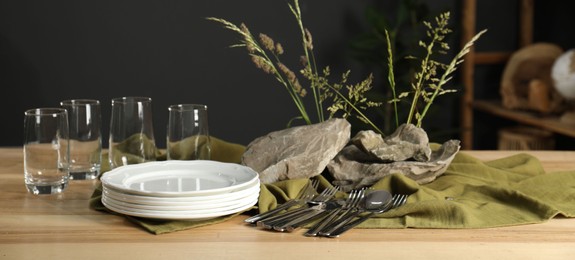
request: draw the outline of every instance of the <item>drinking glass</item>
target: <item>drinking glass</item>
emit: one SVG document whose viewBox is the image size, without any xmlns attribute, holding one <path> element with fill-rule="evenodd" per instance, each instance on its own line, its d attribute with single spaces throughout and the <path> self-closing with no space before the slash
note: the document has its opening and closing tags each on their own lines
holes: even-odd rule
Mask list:
<svg viewBox="0 0 575 260">
<path fill-rule="evenodd" d="M 109 140 L 109 162 L 112 169 L 123 165 L 134 164 L 156 160 L 156 154 L 157 150 L 154 137 L 152 117 L 152 100 L 148 97 L 121 97 L 112 99 L 112 107 Z"/>
<path fill-rule="evenodd" d="M 210 139 L 208 131 L 208 123 L 207 106 L 200 104 L 179 104 L 169 106 L 169 117 L 167 131 L 167 160 L 209 160 L 211 156 L 211 148 Z"/>
<path fill-rule="evenodd" d="M 101 152 L 102 148 L 101 129 L 101 116 L 100 103 L 98 100 L 86 99 L 61 100 L 60 105 L 67 110 L 69 121 L 70 149 L 70 159 L 69 164 L 70 178 L 74 180 L 96 179 L 99 175 L 101 166 Z"/>
<path fill-rule="evenodd" d="M 69 159 L 69 145 L 68 122 L 67 111 L 62 108 L 37 108 L 25 110 L 24 127 L 24 140 L 23 144 L 24 162 L 24 174 L 25 184 L 29 192 L 33 194 L 55 194 L 63 192 L 68 185 L 69 175 L 68 167 Z"/>
</svg>

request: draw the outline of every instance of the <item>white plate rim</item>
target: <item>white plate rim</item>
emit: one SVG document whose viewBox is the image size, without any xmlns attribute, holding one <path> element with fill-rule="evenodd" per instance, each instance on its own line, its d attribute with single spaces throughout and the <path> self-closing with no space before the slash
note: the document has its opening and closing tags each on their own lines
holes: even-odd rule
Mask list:
<svg viewBox="0 0 575 260">
<path fill-rule="evenodd" d="M 249 167 L 239 164 L 222 162 L 207 160 L 191 160 L 187 161 L 181 160 L 170 160 L 166 161 L 160 161 L 148 162 L 123 166 L 113 169 L 103 174 L 100 179 L 102 184 L 122 191 L 126 193 L 149 196 L 168 197 L 191 196 L 196 196 L 223 193 L 249 185 L 256 181 L 259 177 L 258 173 Z M 169 178 L 170 176 L 162 172 L 159 174 L 157 168 L 167 171 L 174 171 L 174 167 L 189 167 L 194 170 L 189 174 L 199 174 L 200 170 L 205 170 L 205 167 L 218 169 L 211 169 L 211 171 L 218 171 L 222 174 L 234 178 L 242 179 L 238 183 L 225 187 L 209 189 L 180 192 L 166 192 L 150 191 L 133 189 L 126 185 L 126 178 L 132 178 L 143 177 L 143 172 L 148 176 L 156 174 L 160 177 L 164 177 Z M 197 167 L 204 167 L 198 171 Z M 207 175 L 212 178 L 215 175 Z"/>
<path fill-rule="evenodd" d="M 242 192 L 246 190 L 254 189 L 255 186 L 260 186 L 260 182 L 258 178 L 253 181 L 248 183 L 244 186 L 240 187 L 236 189 L 232 189 L 228 191 L 209 193 L 203 194 L 199 194 L 192 196 L 158 196 L 147 194 L 136 193 L 124 190 L 118 189 L 116 187 L 112 186 L 102 183 L 102 188 L 105 189 L 128 196 L 130 196 L 136 199 L 143 199 L 152 201 L 156 200 L 160 201 L 164 200 L 175 201 L 181 200 L 182 201 L 198 201 L 229 197 L 233 193 Z"/>
<path fill-rule="evenodd" d="M 210 195 L 200 196 L 176 197 L 164 197 L 144 196 L 136 194 L 124 193 L 123 191 L 115 190 L 113 187 L 103 186 L 103 193 L 107 192 L 117 199 L 127 202 L 134 203 L 152 205 L 179 205 L 191 203 L 208 203 L 221 202 L 233 200 L 238 197 L 244 197 L 255 192 L 259 193 L 260 189 L 260 184 L 259 180 L 251 185 L 237 191 L 226 193 Z"/>
</svg>

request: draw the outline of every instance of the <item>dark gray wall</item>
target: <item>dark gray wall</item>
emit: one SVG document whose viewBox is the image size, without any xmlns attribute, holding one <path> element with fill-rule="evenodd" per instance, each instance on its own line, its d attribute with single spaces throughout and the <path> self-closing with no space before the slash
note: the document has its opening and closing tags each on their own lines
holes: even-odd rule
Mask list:
<svg viewBox="0 0 575 260">
<path fill-rule="evenodd" d="M 159 146 L 163 146 L 169 105 L 179 103 L 202 103 L 208 105 L 211 134 L 226 140 L 244 144 L 268 132 L 284 128 L 289 119 L 298 113 L 284 89 L 272 78 L 254 67 L 244 49 L 227 47 L 238 40 L 235 34 L 222 28 L 219 24 L 204 19 L 209 16 L 224 18 L 235 23 L 245 22 L 254 33 L 265 32 L 285 45 L 287 57 L 301 54 L 299 33 L 286 1 L 253 0 L 245 1 L 218 0 L 170 1 L 133 0 L 95 1 L 41 1 L 0 1 L 0 84 L 3 90 L 3 100 L 0 105 L 5 112 L 0 145 L 21 145 L 23 110 L 34 107 L 57 106 L 60 100 L 72 98 L 97 98 L 103 103 L 104 138 L 107 138 L 110 98 L 124 96 L 150 96 L 153 100 L 155 135 Z M 315 37 L 315 44 L 322 62 L 336 67 L 347 66 L 346 43 L 356 19 L 361 21 L 363 9 L 368 1 L 313 0 L 300 2 L 304 18 Z"/>
<path fill-rule="evenodd" d="M 165 145 L 165 128 L 167 121 L 167 106 L 178 103 L 202 103 L 208 105 L 211 134 L 222 139 L 243 144 L 269 132 L 285 128 L 288 120 L 299 114 L 287 93 L 272 77 L 255 68 L 244 50 L 227 48 L 238 40 L 235 34 L 222 28 L 219 24 L 205 20 L 209 16 L 221 17 L 236 23 L 245 22 L 254 33 L 264 32 L 284 45 L 287 58 L 301 55 L 299 32 L 285 0 L 204 0 L 182 1 L 123 0 L 79 1 L 8 0 L 0 2 L 0 85 L 3 91 L 1 106 L 3 113 L 0 146 L 19 146 L 22 142 L 23 110 L 35 107 L 57 106 L 60 100 L 74 98 L 98 98 L 103 104 L 103 136 L 107 139 L 111 98 L 123 96 L 150 96 L 153 100 L 155 136 L 160 148 Z M 364 7 L 375 3 L 392 14 L 397 1 L 307 0 L 300 0 L 305 24 L 312 32 L 317 55 L 321 67 L 329 65 L 336 76 L 346 69 L 352 69 L 352 83 L 364 78 L 373 70 L 363 66 L 350 57 L 348 42 L 363 30 L 365 24 Z M 446 1 L 428 1 L 433 14 L 450 9 L 453 15 L 454 48 L 458 47 L 459 14 L 460 0 Z M 442 105 L 436 125 L 446 128 L 458 128 L 458 104 L 456 100 Z M 478 1 L 481 6 L 487 5 L 491 15 L 483 17 L 489 26 L 498 27 L 498 19 L 514 14 L 503 8 L 497 16 L 497 6 L 504 5 L 501 1 Z M 490 33 L 478 46 L 499 41 L 499 35 L 509 34 L 490 27 Z M 568 34 L 570 26 L 563 30 L 545 30 L 545 33 Z M 563 8 L 548 4 L 545 11 L 551 13 Z M 376 78 L 375 84 L 379 85 L 384 78 Z"/>
</svg>

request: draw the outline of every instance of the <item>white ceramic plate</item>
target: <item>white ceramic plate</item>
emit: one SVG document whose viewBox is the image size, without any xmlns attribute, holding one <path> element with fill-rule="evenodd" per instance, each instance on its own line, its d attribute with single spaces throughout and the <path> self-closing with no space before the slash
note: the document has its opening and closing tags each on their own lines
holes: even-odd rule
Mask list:
<svg viewBox="0 0 575 260">
<path fill-rule="evenodd" d="M 260 189 L 260 185 L 259 181 L 257 181 L 241 190 L 227 193 L 203 196 L 181 197 L 162 197 L 144 196 L 124 193 L 105 186 L 103 186 L 103 195 L 114 199 L 130 203 L 147 205 L 170 206 L 177 206 L 194 204 L 195 205 L 210 204 L 234 201 L 255 194 L 259 194 Z"/>
<path fill-rule="evenodd" d="M 259 197 L 259 193 L 255 193 L 245 197 L 230 201 L 215 203 L 188 204 L 180 205 L 149 205 L 125 202 L 125 201 L 118 200 L 113 197 L 103 195 L 102 199 L 106 201 L 113 206 L 124 209 L 129 210 L 147 210 L 168 212 L 181 213 L 208 213 L 216 211 L 225 211 L 233 209 L 251 202 Z"/>
<path fill-rule="evenodd" d="M 167 161 L 158 161 L 122 166 L 105 173 L 101 178 L 102 184 L 125 193 L 159 197 L 199 196 L 219 194 L 241 189 L 252 184 L 258 180 L 258 173 L 246 166 L 232 163 L 224 163 L 215 161 L 203 160 L 191 160 L 187 161 L 173 160 Z"/>
<path fill-rule="evenodd" d="M 217 211 L 202 213 L 195 213 L 191 212 L 181 213 L 161 211 L 130 210 L 125 208 L 117 207 L 111 204 L 103 197 L 102 202 L 107 208 L 118 213 L 132 216 L 157 219 L 182 220 L 204 220 L 213 218 L 232 214 L 246 210 L 252 207 L 256 204 L 258 200 L 257 198 L 250 202 L 233 209 L 222 211 Z"/>
</svg>

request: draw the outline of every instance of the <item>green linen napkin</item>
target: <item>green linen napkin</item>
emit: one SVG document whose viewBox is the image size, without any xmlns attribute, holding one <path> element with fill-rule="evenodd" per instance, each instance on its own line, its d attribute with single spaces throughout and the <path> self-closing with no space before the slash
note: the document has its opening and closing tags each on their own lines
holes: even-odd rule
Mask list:
<svg viewBox="0 0 575 260">
<path fill-rule="evenodd" d="M 243 212 L 241 212 L 231 215 L 210 219 L 198 221 L 172 220 L 164 220 L 134 217 L 116 213 L 106 208 L 101 202 L 102 190 L 101 182 L 93 193 L 90 200 L 90 207 L 93 209 L 123 216 L 132 222 L 140 226 L 149 232 L 156 234 L 161 234 L 223 222 Z M 211 136 L 211 145 L 212 151 L 211 156 L 212 160 L 224 162 L 239 163 L 242 155 L 245 150 L 245 146 L 238 144 L 227 142 Z M 109 171 L 110 167 L 108 160 L 102 160 L 102 173 Z M 157 156 L 157 160 L 166 160 L 166 156 L 164 152 L 158 150 L 154 151 Z M 119 147 L 130 147 L 133 140 L 129 139 Z M 121 150 L 124 152 L 129 153 L 129 150 Z M 102 157 L 107 159 L 107 153 Z"/>
<path fill-rule="evenodd" d="M 492 161 L 485 162 L 459 151 L 445 173 L 431 183 L 420 185 L 401 174 L 395 174 L 385 177 L 370 188 L 387 190 L 394 194 L 399 193 L 410 195 L 406 205 L 376 216 L 362 223 L 358 228 L 486 228 L 541 223 L 561 214 L 566 217 L 575 217 L 575 170 L 549 173 L 545 173 L 539 160 L 531 155 L 522 153 Z M 300 180 L 289 180 L 263 186 L 258 204 L 260 212 L 265 212 L 293 197 L 306 185 Z M 323 176 L 319 176 L 321 182 L 320 186 L 326 187 L 330 185 Z M 337 194 L 341 197 L 346 195 Z"/>
<path fill-rule="evenodd" d="M 374 189 L 384 189 L 396 193 L 410 194 L 407 204 L 364 222 L 360 227 L 369 228 L 485 228 L 542 223 L 560 214 L 566 217 L 575 217 L 575 170 L 549 173 L 545 173 L 539 160 L 531 155 L 522 153 L 488 162 L 483 162 L 461 151 L 454 159 L 444 174 L 429 184 L 420 185 L 401 175 L 392 175 L 373 185 Z"/>
</svg>

